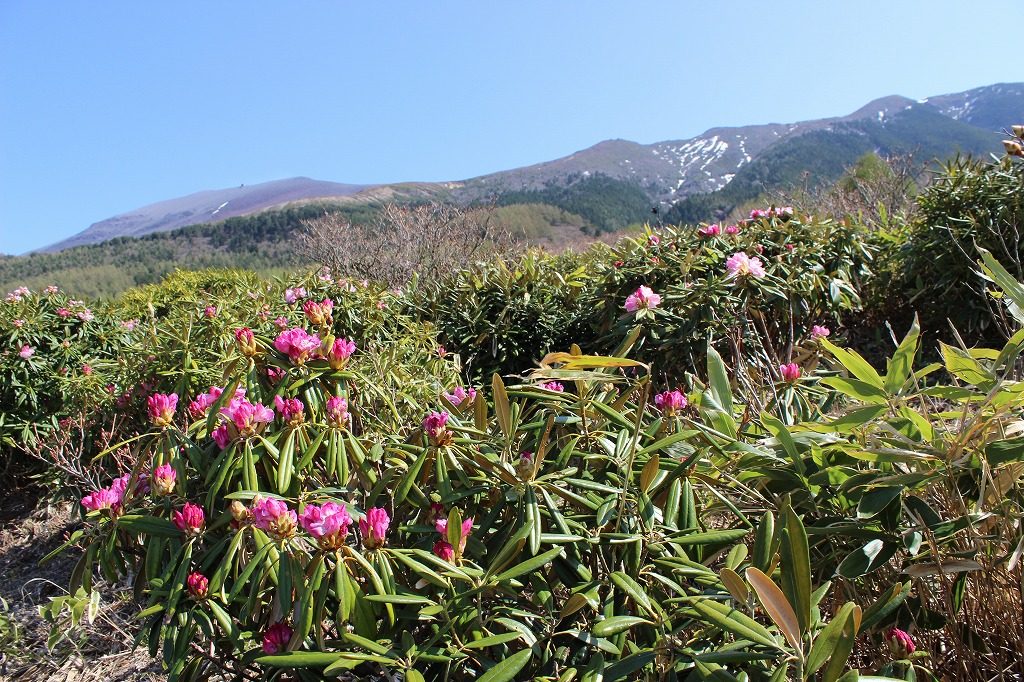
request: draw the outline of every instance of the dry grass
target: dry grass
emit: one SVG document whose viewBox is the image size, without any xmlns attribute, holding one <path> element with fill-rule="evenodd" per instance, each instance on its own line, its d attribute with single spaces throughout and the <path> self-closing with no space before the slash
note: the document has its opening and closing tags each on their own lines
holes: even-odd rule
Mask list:
<svg viewBox="0 0 1024 682">
<path fill-rule="evenodd" d="M 99 613 L 91 624 L 84 622 L 51 650 L 46 647 L 51 625 L 40 616 L 38 608 L 52 598 L 66 593 L 67 580 L 78 557 L 73 550 L 42 566 L 38 561 L 59 545 L 76 524 L 70 503 L 52 505 L 41 503 L 31 489 L 5 493 L 0 503 L 0 595 L 7 604 L 7 612 L 0 612 L 0 680 L 35 682 L 102 682 L 157 681 L 165 678 L 144 647 L 133 648 L 131 616 L 137 611 L 128 586 L 95 583 L 102 596 Z"/>
</svg>

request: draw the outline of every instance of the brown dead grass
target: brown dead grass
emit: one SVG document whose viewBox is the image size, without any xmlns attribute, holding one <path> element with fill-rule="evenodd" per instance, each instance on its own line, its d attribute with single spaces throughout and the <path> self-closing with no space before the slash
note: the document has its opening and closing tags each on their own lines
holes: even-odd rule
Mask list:
<svg viewBox="0 0 1024 682">
<path fill-rule="evenodd" d="M 65 594 L 67 581 L 78 555 L 73 549 L 42 567 L 38 561 L 59 545 L 76 525 L 71 503 L 51 504 L 40 502 L 37 491 L 23 489 L 0 494 L 0 596 L 7 602 L 7 612 L 0 615 L 15 627 L 17 633 L 4 635 L 0 628 L 0 680 L 32 682 L 154 682 L 166 678 L 144 647 L 134 649 L 129 620 L 137 610 L 127 586 L 95 583 L 102 596 L 100 612 L 91 625 L 84 622 L 51 651 L 46 648 L 51 626 L 39 614 L 38 607 L 47 604 L 51 598 Z"/>
</svg>

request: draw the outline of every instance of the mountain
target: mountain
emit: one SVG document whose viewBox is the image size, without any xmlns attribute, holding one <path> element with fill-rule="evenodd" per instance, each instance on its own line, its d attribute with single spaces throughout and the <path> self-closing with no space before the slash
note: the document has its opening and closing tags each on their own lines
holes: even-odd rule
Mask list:
<svg viewBox="0 0 1024 682">
<path fill-rule="evenodd" d="M 227 189 L 203 191 L 178 198 L 155 203 L 95 223 L 85 230 L 67 239 L 45 248 L 44 251 L 57 251 L 75 246 L 101 242 L 117 237 L 136 236 L 198 224 L 218 221 L 238 216 L 247 215 L 300 200 L 309 200 L 327 197 L 347 197 L 369 188 L 370 186 L 326 182 L 303 177 L 292 178 Z"/>
<path fill-rule="evenodd" d="M 785 124 L 774 123 L 736 127 L 717 127 L 692 138 L 643 144 L 625 140 L 607 140 L 560 159 L 454 182 L 367 186 L 335 183 L 299 178 L 199 193 L 150 205 L 94 224 L 81 233 L 43 250 L 54 251 L 124 236 L 136 236 L 314 202 L 369 207 L 386 200 L 405 201 L 440 198 L 466 203 L 545 204 L 580 217 L 593 232 L 612 231 L 645 219 L 653 206 L 660 206 L 663 219 L 688 222 L 716 218 L 768 191 L 807 181 L 831 183 L 860 156 L 871 151 L 882 154 L 914 153 L 920 160 L 945 159 L 957 153 L 984 154 L 1001 150 L 999 129 L 1024 120 L 1024 83 L 991 85 L 962 92 L 931 97 L 919 101 L 896 95 L 876 99 L 849 115 Z"/>
</svg>

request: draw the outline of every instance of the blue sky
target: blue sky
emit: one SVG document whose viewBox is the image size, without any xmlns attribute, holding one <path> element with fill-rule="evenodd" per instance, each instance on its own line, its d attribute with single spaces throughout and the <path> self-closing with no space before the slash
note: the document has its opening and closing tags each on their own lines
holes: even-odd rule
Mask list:
<svg viewBox="0 0 1024 682">
<path fill-rule="evenodd" d="M 1020 2 L 653 2 L 397 2 L 363 3 L 321 0 L 164 2 L 4 0 L 0 4 L 0 252 L 19 253 L 57 241 L 101 219 L 150 203 L 204 189 L 228 187 L 299 175 L 352 183 L 458 179 L 556 158 L 612 137 L 644 142 L 691 137 L 712 126 L 791 121 L 849 113 L 879 95 L 900 94 L 917 98 L 1024 78 L 1018 41 L 1003 30 L 1020 19 Z"/>
</svg>

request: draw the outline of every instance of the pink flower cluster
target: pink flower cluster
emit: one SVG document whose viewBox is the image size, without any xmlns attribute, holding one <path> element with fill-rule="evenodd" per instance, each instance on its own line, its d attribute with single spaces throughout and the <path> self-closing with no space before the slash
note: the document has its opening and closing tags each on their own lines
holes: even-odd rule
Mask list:
<svg viewBox="0 0 1024 682">
<path fill-rule="evenodd" d="M 278 395 L 274 397 L 274 403 L 275 409 L 286 424 L 293 426 L 300 424 L 304 421 L 304 404 L 297 398 L 291 398 L 285 399 Z"/>
<path fill-rule="evenodd" d="M 712 224 L 698 229 L 698 233 L 703 237 L 708 238 L 712 238 L 721 235 L 721 227 L 717 224 Z"/>
<path fill-rule="evenodd" d="M 654 399 L 656 407 L 660 410 L 667 416 L 672 416 L 682 410 L 687 406 L 688 402 L 684 394 L 677 389 L 672 391 L 665 391 L 656 395 Z"/>
<path fill-rule="evenodd" d="M 17 288 L 6 295 L 5 300 L 8 303 L 20 303 L 23 299 L 31 294 L 31 291 L 26 287 L 22 286 Z"/>
<path fill-rule="evenodd" d="M 34 348 L 27 344 L 24 344 L 20 349 L 18 355 L 23 359 L 28 360 L 33 356 L 35 352 Z"/>
<path fill-rule="evenodd" d="M 156 394 L 150 395 L 147 399 L 147 409 L 150 422 L 156 427 L 163 428 L 170 426 L 173 422 L 174 416 L 178 402 L 178 395 L 174 393 L 169 394 Z"/>
<path fill-rule="evenodd" d="M 326 404 L 326 414 L 328 425 L 335 428 L 346 428 L 349 418 L 347 400 L 342 397 L 334 396 L 329 398 Z"/>
<path fill-rule="evenodd" d="M 300 518 L 300 522 L 303 529 L 317 540 L 319 546 L 324 549 L 336 549 L 343 546 L 352 520 L 349 513 L 344 505 L 333 502 L 326 502 L 322 506 L 318 506 L 310 504 L 306 505 Z"/>
<path fill-rule="evenodd" d="M 812 338 L 817 339 L 826 337 L 830 336 L 830 329 L 824 326 L 814 325 L 811 330 Z"/>
<path fill-rule="evenodd" d="M 254 334 L 250 328 L 246 327 L 242 327 L 235 330 L 236 343 L 241 353 L 247 357 L 251 357 L 257 354 L 258 348 Z"/>
<path fill-rule="evenodd" d="M 184 533 L 188 537 L 195 537 L 201 534 L 205 526 L 205 515 L 203 508 L 190 502 L 186 502 L 182 509 L 172 513 L 172 521 L 176 527 Z"/>
<path fill-rule="evenodd" d="M 165 496 L 173 492 L 176 482 L 177 472 L 170 464 L 166 463 L 156 467 L 152 473 L 151 482 L 154 493 L 159 496 Z"/>
<path fill-rule="evenodd" d="M 448 412 L 435 412 L 430 413 L 423 421 L 422 427 L 433 445 L 438 446 L 445 445 L 451 442 L 451 436 L 446 427 L 449 416 Z"/>
<path fill-rule="evenodd" d="M 287 646 L 293 634 L 293 629 L 283 622 L 277 622 L 269 627 L 265 633 L 262 642 L 262 649 L 265 654 L 275 654 L 284 650 Z"/>
<path fill-rule="evenodd" d="M 278 351 L 287 355 L 293 364 L 301 366 L 308 360 L 316 357 L 321 345 L 321 341 L 319 337 L 310 334 L 300 327 L 293 327 L 292 329 L 281 332 L 274 341 L 274 346 Z"/>
<path fill-rule="evenodd" d="M 81 505 L 90 511 L 109 510 L 112 515 L 120 514 L 124 496 L 132 474 L 126 474 L 112 481 L 110 486 L 93 491 L 81 499 Z"/>
<path fill-rule="evenodd" d="M 236 397 L 225 407 L 220 412 L 227 421 L 212 434 L 216 441 L 218 437 L 217 431 L 224 429 L 220 438 L 227 438 L 227 443 L 239 436 L 247 438 L 253 436 L 263 424 L 271 423 L 274 418 L 274 411 L 259 403 L 253 404 L 246 399 Z M 225 447 L 218 439 L 218 445 Z"/>
<path fill-rule="evenodd" d="M 284 297 L 286 302 L 289 304 L 293 304 L 298 300 L 306 297 L 306 290 L 302 287 L 287 288 Z"/>
<path fill-rule="evenodd" d="M 223 388 L 215 386 L 211 386 L 207 393 L 201 394 L 189 403 L 188 409 L 189 413 L 194 419 L 198 419 L 206 415 L 210 407 L 219 399 L 223 392 Z M 237 387 L 235 393 L 235 399 L 240 399 L 245 397 L 245 388 Z"/>
<path fill-rule="evenodd" d="M 555 381 L 552 381 L 541 384 L 540 387 L 547 390 L 560 393 L 564 391 L 564 385 L 559 382 Z"/>
<path fill-rule="evenodd" d="M 750 212 L 750 219 L 755 220 L 767 218 L 773 218 L 788 219 L 792 217 L 794 212 L 792 207 L 787 206 L 774 208 L 774 206 L 767 209 L 755 209 Z"/>
<path fill-rule="evenodd" d="M 477 391 L 472 387 L 467 390 L 461 386 L 457 386 L 451 393 L 442 393 L 444 398 L 453 405 L 460 408 L 473 403 L 476 399 Z"/>
<path fill-rule="evenodd" d="M 785 382 L 791 383 L 797 381 L 801 375 L 801 368 L 795 363 L 788 363 L 779 366 L 779 371 L 782 378 Z"/>
<path fill-rule="evenodd" d="M 254 526 L 266 532 L 272 537 L 278 540 L 284 540 L 294 536 L 298 523 L 298 518 L 295 510 L 290 510 L 284 501 L 274 498 L 266 498 L 258 495 L 254 498 L 251 513 Z"/>
<path fill-rule="evenodd" d="M 442 538 L 435 543 L 432 549 L 435 555 L 449 562 L 461 558 L 464 552 L 467 540 L 471 533 L 474 518 L 470 517 L 462 521 L 457 548 L 448 542 L 447 534 L 448 518 L 441 517 L 436 520 L 435 524 L 435 528 Z"/>
<path fill-rule="evenodd" d="M 766 272 L 760 259 L 756 257 L 751 258 L 744 252 L 736 252 L 726 260 L 726 266 L 729 277 L 746 277 L 761 278 L 766 276 Z"/>
<path fill-rule="evenodd" d="M 192 572 L 187 578 L 187 587 L 190 596 L 197 601 L 205 599 L 209 593 L 209 579 L 201 573 L 197 572 Z"/>
<path fill-rule="evenodd" d="M 627 297 L 624 308 L 630 313 L 634 313 L 640 310 L 655 309 L 661 302 L 661 296 L 653 292 L 652 289 L 646 286 L 640 286 L 634 293 Z"/>
<path fill-rule="evenodd" d="M 320 302 L 308 300 L 303 303 L 303 310 L 310 323 L 319 326 L 331 323 L 334 304 L 330 298 L 326 298 Z"/>
<path fill-rule="evenodd" d="M 342 370 L 347 365 L 349 358 L 353 355 L 356 350 L 356 345 L 352 340 L 338 338 L 334 340 L 333 344 L 328 352 L 327 359 L 330 367 L 336 371 Z"/>
<path fill-rule="evenodd" d="M 387 533 L 390 523 L 390 518 L 385 509 L 376 507 L 367 510 L 365 517 L 359 520 L 359 528 L 363 541 L 364 546 L 368 549 L 375 549 L 381 547 L 385 544 Z"/>
</svg>

